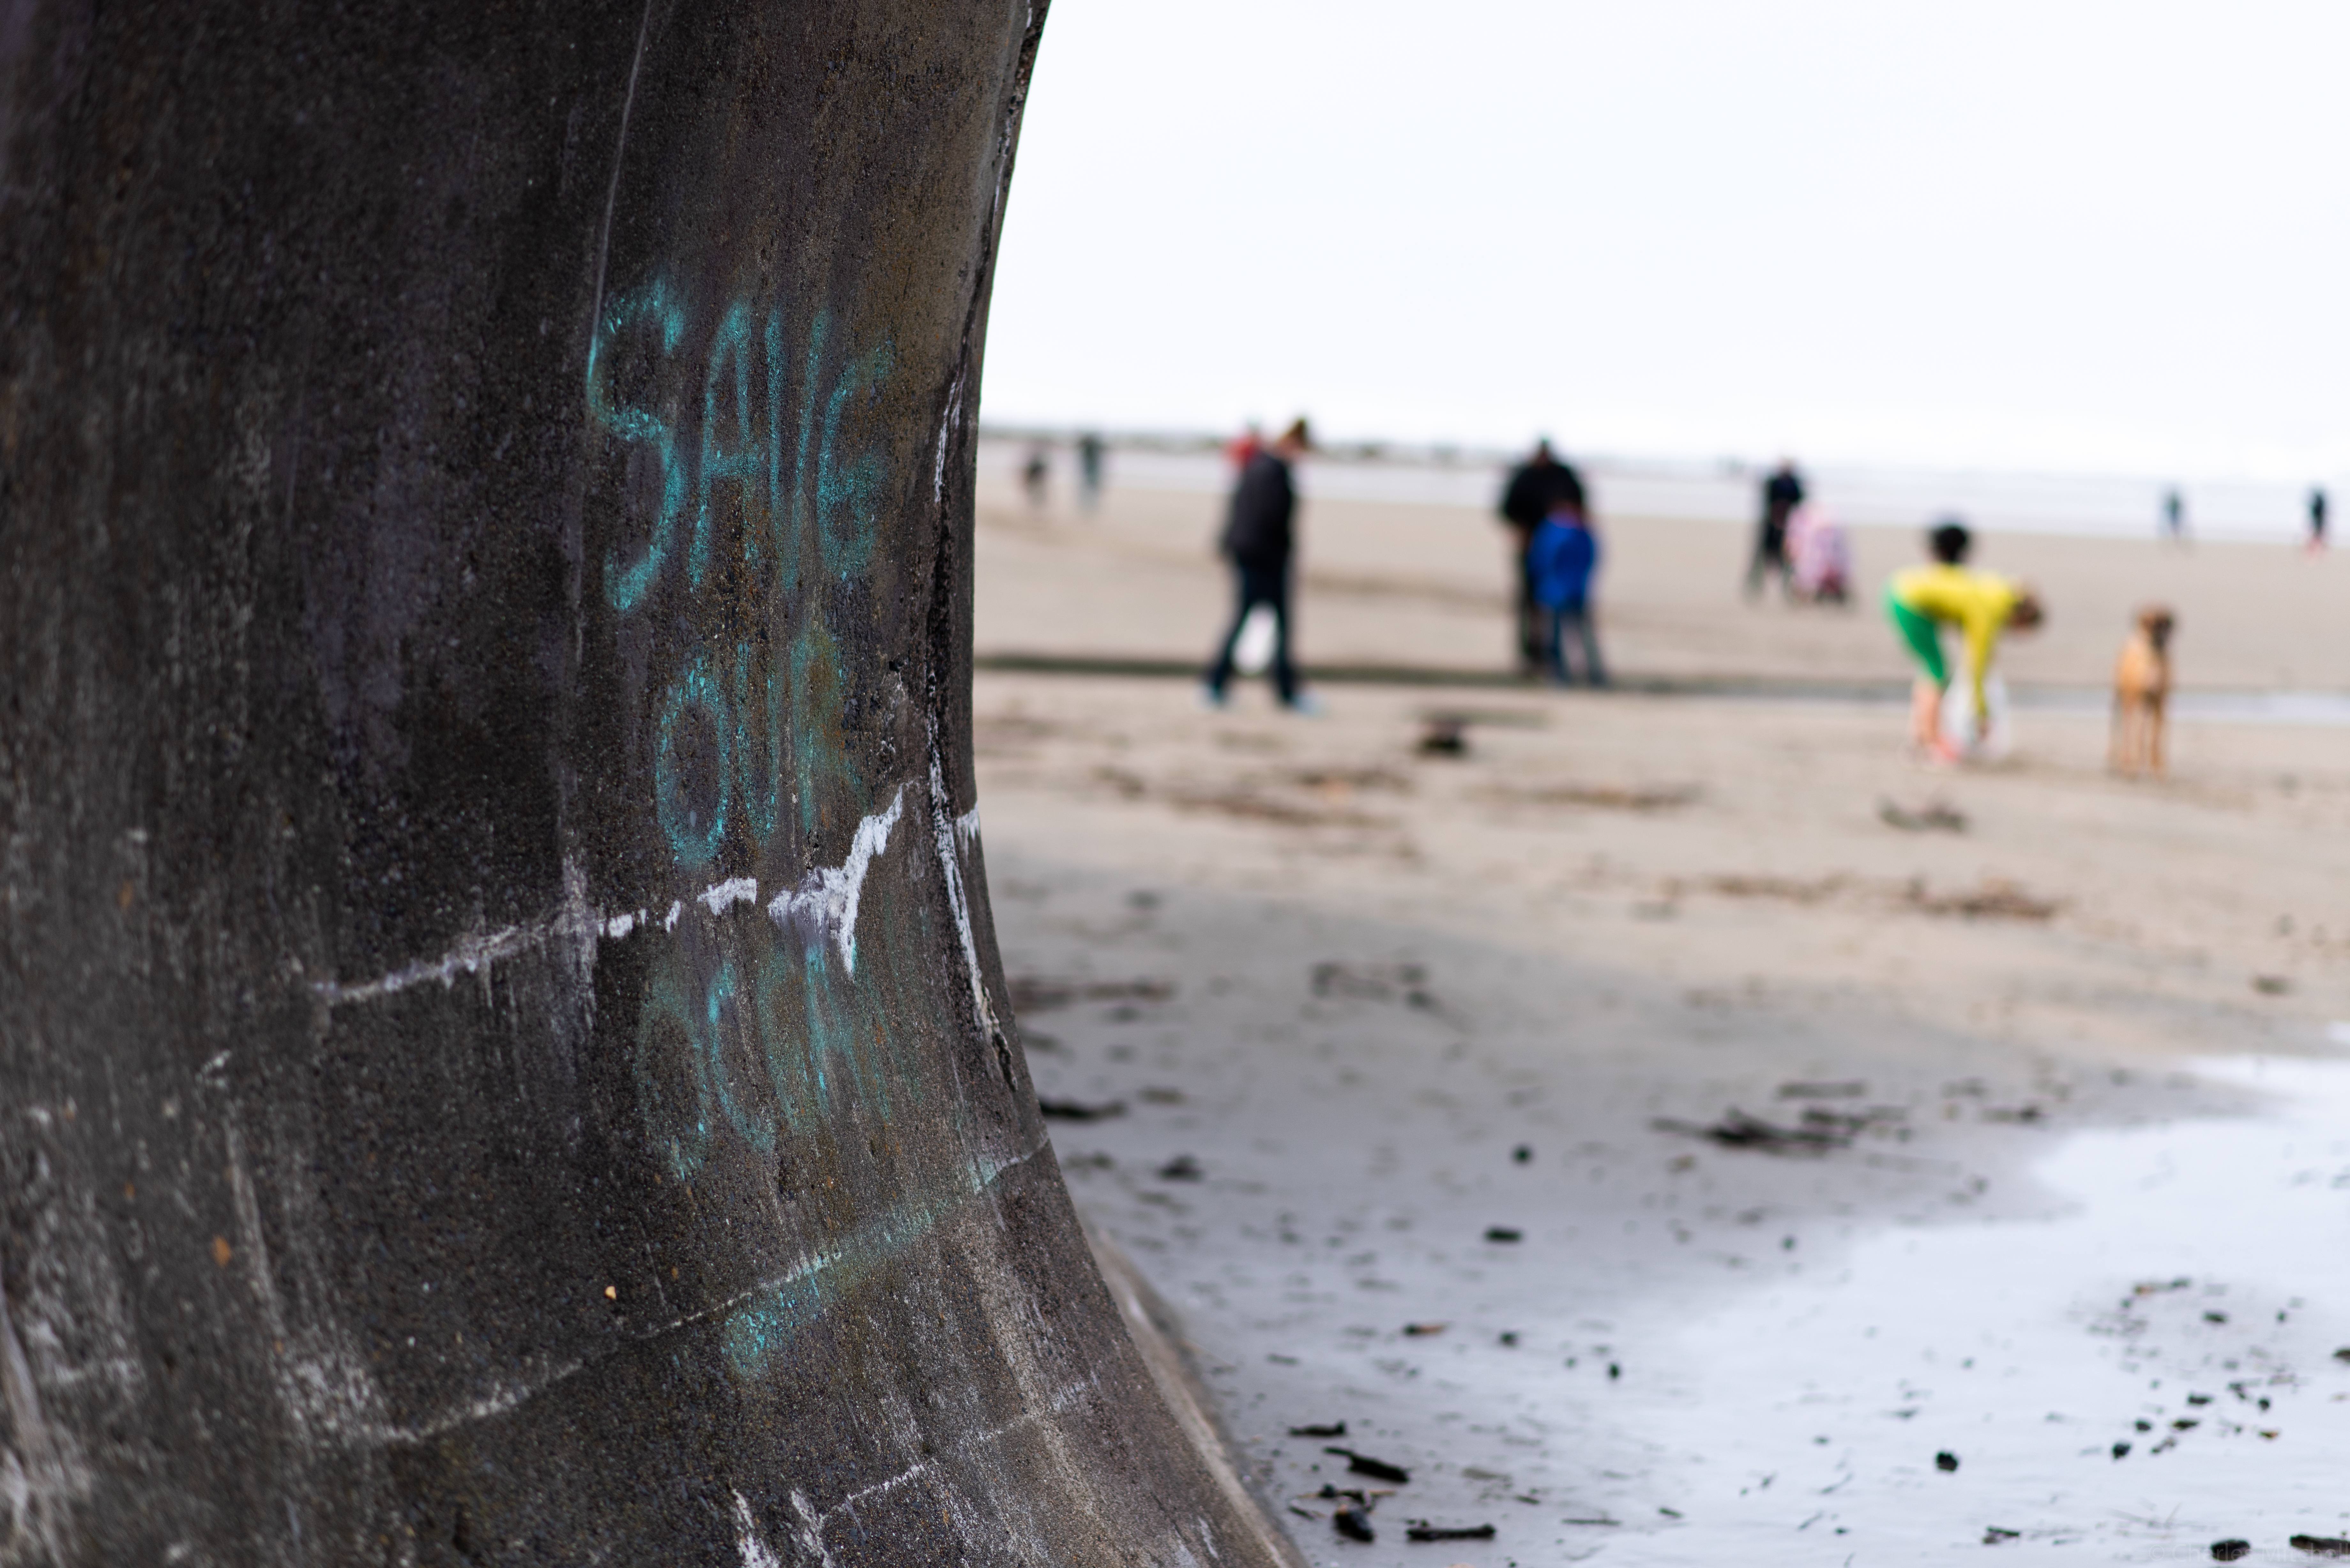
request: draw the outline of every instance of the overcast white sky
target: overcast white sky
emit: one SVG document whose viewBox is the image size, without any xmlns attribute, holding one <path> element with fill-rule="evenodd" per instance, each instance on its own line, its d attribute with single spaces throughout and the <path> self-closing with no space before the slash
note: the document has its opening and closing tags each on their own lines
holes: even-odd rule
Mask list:
<svg viewBox="0 0 2350 1568">
<path fill-rule="evenodd" d="M 2350 474 L 2350 4 L 1877 0 L 1402 3 L 1393 0 L 1057 0 L 1045 29 L 1014 180 L 990 330 L 983 414 L 989 421 L 1206 431 L 1305 410 L 1329 434 L 1510 444 L 1544 430 L 1585 452 L 1751 457 L 2293 480 Z"/>
</svg>

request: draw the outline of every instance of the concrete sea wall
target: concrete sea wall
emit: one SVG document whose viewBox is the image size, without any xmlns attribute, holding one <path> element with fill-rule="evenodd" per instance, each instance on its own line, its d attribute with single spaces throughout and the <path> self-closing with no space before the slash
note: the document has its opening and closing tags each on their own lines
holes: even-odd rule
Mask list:
<svg viewBox="0 0 2350 1568">
<path fill-rule="evenodd" d="M 127 7 L 35 0 L 0 11 L 0 1563 L 1264 1563 L 1285 1551 L 1159 1394 L 1088 1255 L 1039 1120 L 994 953 L 968 751 L 973 418 L 992 268 L 1042 5 L 947 4 Z"/>
</svg>

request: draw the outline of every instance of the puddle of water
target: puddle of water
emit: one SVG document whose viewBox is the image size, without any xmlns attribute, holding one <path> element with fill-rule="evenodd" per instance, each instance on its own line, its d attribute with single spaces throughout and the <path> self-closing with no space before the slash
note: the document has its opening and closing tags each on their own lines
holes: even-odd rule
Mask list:
<svg viewBox="0 0 2350 1568">
<path fill-rule="evenodd" d="M 2241 1537 L 2256 1549 L 2245 1561 L 2307 1561 L 2287 1537 L 2350 1535 L 2350 1365 L 2332 1354 L 2350 1343 L 2350 1064 L 2272 1060 L 2204 1064 L 2204 1075 L 2273 1096 L 2269 1115 L 2075 1134 L 2034 1173 L 2072 1207 L 2053 1220 L 1887 1231 L 1852 1245 L 1836 1277 L 1774 1282 L 1643 1347 L 1669 1371 L 1652 1395 L 1616 1406 L 1617 1425 L 1655 1455 L 1643 1479 L 1683 1520 L 1605 1543 L 1593 1559 L 1615 1564 L 1936 1563 L 1991 1540 L 2005 1558 L 2070 1562 L 2209 1561 L 2212 1542 Z"/>
<path fill-rule="evenodd" d="M 1305 1323 L 1380 1320 L 1370 1297 L 1343 1307 L 1336 1294 L 1219 1342 L 1254 1362 L 1253 1339 L 1295 1352 L 1226 1384 L 1245 1432 L 1278 1431 L 1269 1415 L 1361 1417 L 1348 1441 L 1414 1466 L 1413 1482 L 1378 1509 L 1377 1546 L 1336 1542 L 1326 1522 L 1284 1517 L 1315 1563 L 1359 1568 L 1408 1564 L 1855 1564 L 1945 1563 L 1960 1552 L 2049 1563 L 2208 1562 L 2216 1541 L 2249 1541 L 2248 1563 L 2310 1563 L 2290 1536 L 2350 1537 L 2350 1363 L 2333 1353 L 2350 1345 L 2350 1061 L 2228 1059 L 2198 1064 L 2206 1082 L 2257 1092 L 2256 1113 L 2072 1133 L 2032 1168 L 2046 1217 L 1897 1225 L 1751 1262 L 1745 1284 L 1685 1296 L 1637 1262 L 1588 1247 L 1571 1272 L 1398 1258 L 1391 1308 L 1456 1320 L 1432 1340 L 1353 1327 L 1312 1346 Z M 1273 1489 L 1287 1504 L 1344 1469 L 1311 1440 L 1247 1444 L 1274 1458 Z M 1412 1544 L 1400 1537 L 1413 1516 L 1498 1525 L 1492 1543 Z M 1516 1349 L 1497 1346 L 1492 1326 L 1514 1323 Z"/>
</svg>

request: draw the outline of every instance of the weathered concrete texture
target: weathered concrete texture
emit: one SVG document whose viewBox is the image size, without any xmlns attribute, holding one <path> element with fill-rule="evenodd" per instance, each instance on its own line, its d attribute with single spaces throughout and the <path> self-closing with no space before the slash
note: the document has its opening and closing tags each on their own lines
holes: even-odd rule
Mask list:
<svg viewBox="0 0 2350 1568">
<path fill-rule="evenodd" d="M 993 254 L 1041 5 L 489 5 L 112 7 L 29 0 L 0 13 L 0 1563 L 1265 1563 L 1276 1549 L 1169 1414 L 1093 1268 L 1045 1138 L 996 970 L 968 761 L 972 420 Z"/>
</svg>

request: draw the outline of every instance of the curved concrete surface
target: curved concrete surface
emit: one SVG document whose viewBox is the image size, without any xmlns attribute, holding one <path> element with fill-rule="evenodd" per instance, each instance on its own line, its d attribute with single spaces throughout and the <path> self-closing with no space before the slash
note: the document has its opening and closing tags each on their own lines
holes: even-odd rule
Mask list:
<svg viewBox="0 0 2350 1568">
<path fill-rule="evenodd" d="M 1268 1563 L 1285 1550 L 1167 1407 L 1090 1259 L 1044 1134 L 998 973 L 968 761 L 972 421 L 993 250 L 1042 5 L 853 5 L 142 8 L 31 0 L 0 10 L 0 1563 Z"/>
</svg>

